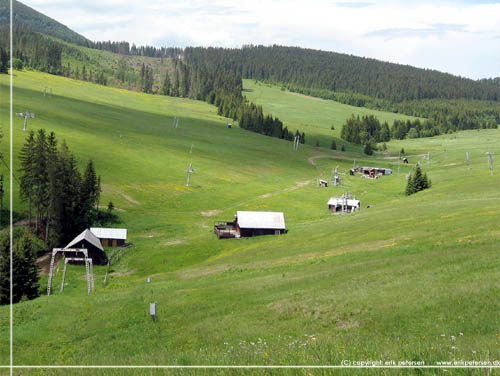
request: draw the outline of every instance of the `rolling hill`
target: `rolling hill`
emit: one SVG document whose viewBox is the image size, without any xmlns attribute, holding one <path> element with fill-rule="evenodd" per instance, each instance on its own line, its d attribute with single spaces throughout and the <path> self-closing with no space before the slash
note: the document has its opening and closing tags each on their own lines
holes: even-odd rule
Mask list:
<svg viewBox="0 0 500 376">
<path fill-rule="evenodd" d="M 88 46 L 92 43 L 88 39 L 72 30 L 59 22 L 51 18 L 16 0 L 13 0 L 13 21 L 14 25 L 21 25 L 34 31 L 49 35 L 67 42 L 82 46 Z M 10 25 L 10 4 L 9 0 L 0 0 L 0 25 Z"/>
<path fill-rule="evenodd" d="M 96 290 L 87 298 L 82 267 L 70 266 L 65 292 L 14 305 L 14 364 L 164 364 L 191 365 L 202 364 L 340 364 L 341 359 L 424 359 L 428 365 L 452 356 L 456 359 L 499 359 L 498 271 L 500 265 L 496 250 L 500 236 L 497 225 L 500 212 L 499 176 L 490 174 L 484 152 L 489 151 L 498 156 L 498 130 L 468 131 L 426 139 L 392 141 L 387 144 L 390 155 L 364 158 L 354 151 L 343 153 L 304 144 L 296 153 L 289 142 L 225 126 L 228 120 L 217 115 L 215 107 L 199 101 L 137 93 L 40 73 L 15 71 L 14 112 L 28 109 L 38 114 L 28 127 L 52 131 L 74 151 L 81 167 L 92 157 L 103 182 L 102 202 L 112 201 L 133 246 L 112 263 L 107 286 L 101 286 L 107 268 L 96 266 Z M 285 211 L 288 234 L 242 239 L 218 240 L 211 229 L 215 220 L 230 220 L 237 210 Z M 354 163 L 394 168 L 394 174 L 375 181 L 345 174 L 342 187 L 316 188 L 316 177 L 330 178 L 334 167 L 345 173 L 352 167 Z M 351 215 L 331 216 L 325 203 L 330 197 L 348 191 L 361 198 L 362 211 Z M 406 198 L 403 194 L 407 174 L 418 161 L 433 181 L 433 188 Z M 0 363 L 8 363 L 8 307 L 0 307 Z M 310 99 L 283 93 L 291 98 L 298 119 L 310 116 Z M 14 118 L 14 166 L 24 138 L 21 118 Z M 396 154 L 403 146 L 412 165 L 402 167 L 398 175 Z M 148 316 L 149 302 L 158 302 L 158 323 Z M 0 103 L 0 121 L 8 124 L 8 103 Z M 193 162 L 192 187 L 185 187 L 185 170 Z M 3 98 L 8 93 L 8 76 L 0 76 L 0 90 Z M 83 370 L 50 370 L 54 374 L 85 374 Z M 15 211 L 27 210 L 15 191 Z M 100 370 L 101 374 L 130 374 L 125 370 Z M 52 98 L 42 96 L 45 85 L 54 88 Z M 326 108 L 318 108 L 318 119 L 331 116 Z M 180 116 L 180 128 L 172 128 L 172 116 Z M 466 169 L 465 152 L 471 153 L 471 170 Z M 23 370 L 22 375 L 46 371 Z M 8 145 L 2 141 L 2 153 L 6 154 Z M 60 284 L 60 269 L 53 286 Z M 430 151 L 430 164 L 422 158 Z"/>
</svg>

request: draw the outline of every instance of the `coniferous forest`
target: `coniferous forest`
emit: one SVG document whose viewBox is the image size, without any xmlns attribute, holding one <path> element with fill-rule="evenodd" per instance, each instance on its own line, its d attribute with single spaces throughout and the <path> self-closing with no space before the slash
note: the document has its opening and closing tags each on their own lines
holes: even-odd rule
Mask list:
<svg viewBox="0 0 500 376">
<path fill-rule="evenodd" d="M 303 94 L 337 101 L 346 104 L 426 118 L 425 122 L 389 125 L 391 138 L 412 137 L 425 137 L 467 129 L 496 128 L 500 122 L 500 91 L 499 78 L 473 80 L 441 72 L 344 54 L 296 47 L 248 45 L 241 48 L 167 47 L 137 46 L 124 41 L 117 42 L 107 41 L 93 42 L 74 32 L 57 22 L 14 0 L 14 8 L 17 21 L 14 30 L 14 54 L 16 66 L 28 68 L 105 85 L 123 86 L 147 93 L 184 97 L 206 101 L 218 107 L 218 113 L 236 120 L 242 128 L 270 136 L 290 139 L 294 137 L 279 120 L 270 115 L 264 116 L 260 107 L 247 103 L 242 95 L 242 79 L 248 78 L 279 85 L 284 89 Z M 101 67 L 80 47 L 74 45 L 107 51 L 123 56 L 117 67 Z M 6 73 L 9 36 L 6 18 L 0 20 L 0 68 L 0 72 Z M 133 56 L 159 58 L 164 68 L 157 72 L 145 61 L 138 71 L 128 59 Z M 354 126 L 355 120 L 346 121 L 346 135 L 353 132 L 347 129 Z M 371 135 L 370 142 L 387 138 L 384 133 L 383 137 Z M 363 143 L 367 142 L 365 134 L 355 136 Z M 304 133 L 296 132 L 302 142 L 306 139 Z M 1 0 L 0 7 L 7 8 L 7 1 Z M 346 136 L 346 140 L 354 142 L 352 137 Z"/>
</svg>

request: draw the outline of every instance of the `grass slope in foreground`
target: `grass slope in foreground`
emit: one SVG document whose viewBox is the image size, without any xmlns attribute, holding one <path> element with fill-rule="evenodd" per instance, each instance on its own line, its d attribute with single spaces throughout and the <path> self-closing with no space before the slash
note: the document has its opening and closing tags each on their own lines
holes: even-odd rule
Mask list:
<svg viewBox="0 0 500 376">
<path fill-rule="evenodd" d="M 342 188 L 319 189 L 312 184 L 318 175 L 328 177 L 335 166 L 345 173 L 354 162 L 343 153 L 304 146 L 294 153 L 289 142 L 225 127 L 226 119 L 218 118 L 214 108 L 202 102 L 132 93 L 32 72 L 16 72 L 14 112 L 30 110 L 38 114 L 28 127 L 55 131 L 60 141 L 64 138 L 82 166 L 92 157 L 103 180 L 103 203 L 113 201 L 134 245 L 113 268 L 107 287 L 101 287 L 105 269 L 96 267 L 96 291 L 87 298 L 82 267 L 70 267 L 65 292 L 14 305 L 14 364 L 340 364 L 341 359 L 424 360 L 428 365 L 445 359 L 490 360 L 500 359 L 498 255 L 500 199 L 498 174 L 490 176 L 484 151 L 499 155 L 498 130 L 465 132 L 435 138 L 394 142 L 387 145 L 394 156 L 403 145 L 413 163 L 422 160 L 421 154 L 430 150 L 432 162 L 423 166 L 434 184 L 431 189 L 406 198 L 402 194 L 410 167 L 401 167 L 401 173 L 372 181 L 346 175 Z M 238 240 L 217 240 L 212 231 L 213 220 L 231 219 L 236 210 L 284 210 L 289 234 Z M 331 216 L 326 208 L 327 199 L 347 189 L 361 199 L 363 210 L 353 215 Z M 14 119 L 14 161 L 23 142 L 22 118 Z M 125 370 L 85 371 L 53 370 L 53 374 L 130 374 Z M 396 167 L 392 158 L 360 160 L 354 155 L 360 164 Z M 0 307 L 0 331 L 8 334 L 8 307 Z M 2 363 L 8 363 L 8 336 L 0 336 Z M 153 323 L 148 314 L 148 304 L 157 301 L 159 322 Z M 195 171 L 191 187 L 185 187 L 185 170 L 192 161 Z M 8 124 L 8 106 L 3 102 L 0 109 L 1 124 Z M 0 77 L 2 98 L 8 94 L 8 77 Z M 43 98 L 44 86 L 53 86 L 53 99 Z M 465 150 L 471 152 L 472 170 L 466 170 Z M 172 129 L 173 115 L 181 116 L 180 129 Z M 15 200 L 15 210 L 26 210 L 25 204 Z M 57 287 L 62 274 L 59 268 L 53 285 Z M 4 140 L 1 146 L 4 155 L 9 147 Z M 45 373 L 23 370 L 16 374 Z"/>
<path fill-rule="evenodd" d="M 382 123 L 387 120 L 390 128 L 395 120 L 413 120 L 417 118 L 406 115 L 380 111 L 343 104 L 335 101 L 307 96 L 281 89 L 280 87 L 249 79 L 243 79 L 244 95 L 249 101 L 262 106 L 264 111 L 280 118 L 288 128 L 294 132 L 298 129 L 306 134 L 306 144 L 315 145 L 318 140 L 321 147 L 330 148 L 332 139 L 336 139 L 337 147 L 340 151 L 340 145 L 344 144 L 347 151 L 362 152 L 363 148 L 358 145 L 351 144 L 340 138 L 343 123 L 353 114 L 357 116 L 374 115 Z M 334 126 L 334 131 L 330 128 Z"/>
</svg>

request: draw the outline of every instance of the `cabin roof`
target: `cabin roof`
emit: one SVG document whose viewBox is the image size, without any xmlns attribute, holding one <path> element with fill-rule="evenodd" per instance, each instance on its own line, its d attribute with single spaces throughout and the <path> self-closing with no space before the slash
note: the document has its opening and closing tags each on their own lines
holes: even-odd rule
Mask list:
<svg viewBox="0 0 500 376">
<path fill-rule="evenodd" d="M 76 244 L 80 242 L 85 240 L 86 241 L 93 245 L 102 251 L 104 251 L 100 241 L 90 230 L 86 229 L 71 241 L 65 248 L 66 249 L 70 248 Z"/>
<path fill-rule="evenodd" d="M 328 205 L 336 205 L 334 206 L 340 205 L 344 205 L 344 201 L 345 202 L 343 198 L 336 197 L 332 197 L 328 202 Z M 360 200 L 352 199 L 347 199 L 347 206 L 359 206 L 360 204 Z"/>
<path fill-rule="evenodd" d="M 102 239 L 121 239 L 126 240 L 127 238 L 127 229 L 109 228 L 99 228 L 93 227 L 89 229 L 97 238 Z"/>
<path fill-rule="evenodd" d="M 237 222 L 240 228 L 267 229 L 274 229 L 285 230 L 286 228 L 285 223 L 284 212 L 270 212 L 248 211 L 237 211 Z"/>
</svg>

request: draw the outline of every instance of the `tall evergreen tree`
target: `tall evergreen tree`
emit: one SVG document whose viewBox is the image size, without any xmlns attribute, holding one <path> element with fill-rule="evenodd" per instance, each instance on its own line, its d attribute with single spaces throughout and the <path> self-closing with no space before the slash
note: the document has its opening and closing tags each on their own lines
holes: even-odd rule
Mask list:
<svg viewBox="0 0 500 376">
<path fill-rule="evenodd" d="M 31 129 L 21 150 L 19 159 L 21 166 L 20 170 L 21 174 L 20 181 L 20 193 L 21 199 L 28 202 L 28 220 L 29 226 L 31 226 L 32 212 L 32 206 L 34 194 L 35 178 L 35 142 L 34 133 Z"/>
</svg>

